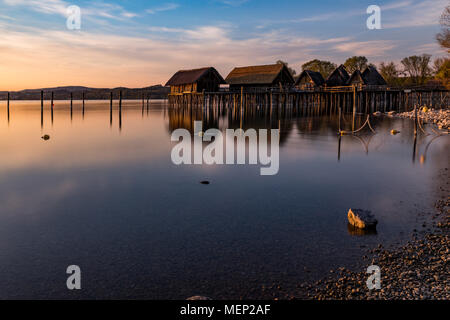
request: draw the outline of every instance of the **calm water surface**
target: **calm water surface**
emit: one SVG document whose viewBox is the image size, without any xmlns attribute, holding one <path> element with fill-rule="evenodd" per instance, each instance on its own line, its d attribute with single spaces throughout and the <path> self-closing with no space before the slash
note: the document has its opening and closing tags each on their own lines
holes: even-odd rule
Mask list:
<svg viewBox="0 0 450 320">
<path fill-rule="evenodd" d="M 413 229 L 423 227 L 419 212 L 433 212 L 434 193 L 439 187 L 438 170 L 448 167 L 450 138 L 419 135 L 415 151 L 412 121 L 379 117 L 372 122 L 378 134 L 337 138 L 337 117 L 300 117 L 292 115 L 270 122 L 260 117 L 248 117 L 243 122 L 244 127 L 264 128 L 268 126 L 281 128 L 280 170 L 277 176 L 260 176 L 258 166 L 174 166 L 170 160 L 172 130 L 181 127 L 189 128 L 197 113 L 171 111 L 163 101 L 153 101 L 149 111 L 142 112 L 139 101 L 124 101 L 121 127 L 115 105 L 111 124 L 108 102 L 87 101 L 84 117 L 77 101 L 71 115 L 68 102 L 57 102 L 52 118 L 47 104 L 41 124 L 40 102 L 12 102 L 9 123 L 5 101 L 0 103 L 0 298 L 124 298 L 183 299 L 198 294 L 218 298 L 245 298 L 260 297 L 260 288 L 276 283 L 289 290 L 302 282 L 321 278 L 331 269 L 343 266 L 361 271 L 361 257 L 367 249 L 380 244 L 390 246 L 403 243 L 410 238 Z M 349 207 L 359 207 L 371 210 L 379 218 L 377 234 L 357 235 L 348 230 L 346 215 Z M 71 292 L 66 289 L 66 268 L 74 263 L 82 269 L 82 291 Z M 207 127 L 234 128 L 240 125 L 221 111 L 204 122 Z M 396 136 L 389 135 L 392 128 L 402 132 Z M 50 141 L 41 140 L 44 134 L 50 135 Z M 199 184 L 203 180 L 211 181 L 210 185 Z M 350 115 L 342 123 L 349 126 Z"/>
</svg>

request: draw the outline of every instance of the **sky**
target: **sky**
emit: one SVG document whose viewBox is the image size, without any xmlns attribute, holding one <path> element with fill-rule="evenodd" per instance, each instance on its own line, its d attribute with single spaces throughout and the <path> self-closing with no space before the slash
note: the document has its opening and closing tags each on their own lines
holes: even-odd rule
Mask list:
<svg viewBox="0 0 450 320">
<path fill-rule="evenodd" d="M 374 65 L 386 61 L 400 62 L 403 57 L 427 53 L 435 58 L 445 56 L 446 52 L 439 48 L 434 36 L 440 31 L 439 18 L 449 0 L 344 0 L 296 1 L 278 0 L 177 0 L 161 1 L 117 0 L 113 1 L 95 0 L 86 1 L 66 0 L 0 0 L 0 91 L 6 91 L 72 85 L 106 88 L 123 86 L 136 88 L 165 83 L 177 70 L 213 66 L 225 77 L 235 66 L 270 64 L 282 59 L 299 72 L 303 63 L 313 59 L 329 60 L 338 64 L 355 55 L 365 55 Z M 366 23 L 369 16 L 366 12 L 369 5 L 378 5 L 381 9 L 381 30 L 368 30 Z M 81 9 L 81 25 L 79 30 L 70 30 L 67 26 L 67 7 L 75 5 Z"/>
</svg>

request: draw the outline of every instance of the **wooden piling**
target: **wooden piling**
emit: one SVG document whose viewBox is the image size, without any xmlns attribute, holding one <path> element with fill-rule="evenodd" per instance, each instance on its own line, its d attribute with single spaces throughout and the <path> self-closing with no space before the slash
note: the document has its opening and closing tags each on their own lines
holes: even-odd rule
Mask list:
<svg viewBox="0 0 450 320">
<path fill-rule="evenodd" d="M 8 92 L 7 95 L 7 114 L 8 124 L 10 120 L 10 92 Z"/>
<path fill-rule="evenodd" d="M 84 117 L 85 111 L 85 94 L 83 91 L 82 96 L 82 113 Z"/>
</svg>

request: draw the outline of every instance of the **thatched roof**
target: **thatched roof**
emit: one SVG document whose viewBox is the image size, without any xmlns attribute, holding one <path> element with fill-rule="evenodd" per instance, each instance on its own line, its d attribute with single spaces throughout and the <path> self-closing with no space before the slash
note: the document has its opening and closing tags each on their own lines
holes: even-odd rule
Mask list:
<svg viewBox="0 0 450 320">
<path fill-rule="evenodd" d="M 387 85 L 387 83 L 385 80 L 377 70 L 374 66 L 370 66 L 366 68 L 366 70 L 362 73 L 362 77 L 367 85 Z"/>
<path fill-rule="evenodd" d="M 226 78 L 226 82 L 231 85 L 271 85 L 276 80 L 280 73 L 284 72 L 290 83 L 294 83 L 295 81 L 286 66 L 282 64 L 274 64 L 272 65 L 253 66 L 245 67 L 238 67 L 233 70 Z"/>
<path fill-rule="evenodd" d="M 360 83 L 364 84 L 365 85 L 367 84 L 365 79 L 360 71 L 361 70 L 355 70 L 351 76 L 348 81 L 348 85 L 349 85 L 355 82 L 355 80 Z"/>
<path fill-rule="evenodd" d="M 194 83 L 198 82 L 201 78 L 211 72 L 218 76 L 222 84 L 225 84 L 225 82 L 221 75 L 217 71 L 214 67 L 207 67 L 205 68 L 196 69 L 190 70 L 181 70 L 174 74 L 171 79 L 167 82 L 166 86 L 177 86 L 181 85 Z"/>
<path fill-rule="evenodd" d="M 327 86 L 345 86 L 347 83 L 350 77 L 344 65 L 341 65 L 333 71 L 329 76 L 326 81 Z"/>
<path fill-rule="evenodd" d="M 309 70 L 304 70 L 300 75 L 297 80 L 296 83 L 296 85 L 300 84 L 301 79 L 306 76 L 307 78 L 308 76 L 310 80 L 311 79 L 316 86 L 322 86 L 325 82 L 325 81 L 321 73 Z"/>
</svg>

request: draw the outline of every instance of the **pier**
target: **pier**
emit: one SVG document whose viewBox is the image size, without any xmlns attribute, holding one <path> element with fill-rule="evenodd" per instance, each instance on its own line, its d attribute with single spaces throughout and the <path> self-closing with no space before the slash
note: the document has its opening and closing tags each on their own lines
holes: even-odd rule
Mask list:
<svg viewBox="0 0 450 320">
<path fill-rule="evenodd" d="M 275 108 L 280 110 L 293 108 L 299 112 L 310 115 L 336 114 L 340 108 L 344 113 L 354 113 L 367 114 L 375 112 L 385 112 L 394 111 L 399 112 L 410 111 L 416 106 L 426 106 L 437 109 L 448 107 L 449 103 L 449 91 L 437 88 L 422 88 L 408 89 L 377 87 L 360 88 L 356 86 L 322 88 L 318 90 L 284 90 L 276 88 L 247 88 L 240 91 L 227 91 L 194 93 L 171 93 L 168 97 L 170 107 L 176 108 L 192 106 L 207 108 L 211 107 L 242 108 L 253 107 L 257 108 L 267 106 L 271 109 Z"/>
</svg>

